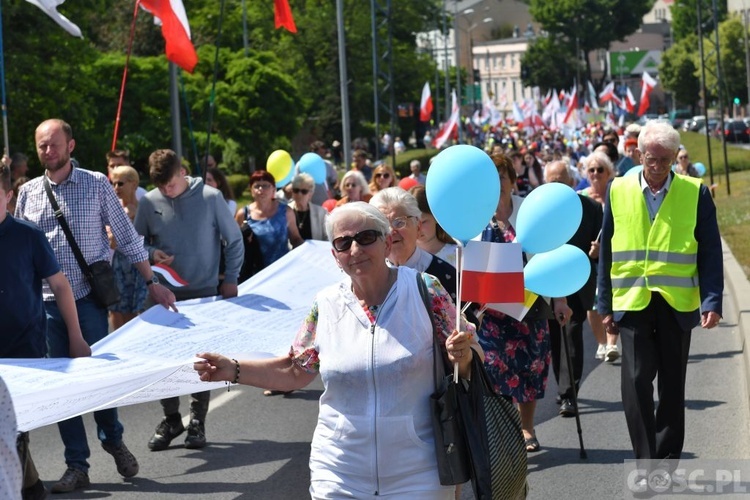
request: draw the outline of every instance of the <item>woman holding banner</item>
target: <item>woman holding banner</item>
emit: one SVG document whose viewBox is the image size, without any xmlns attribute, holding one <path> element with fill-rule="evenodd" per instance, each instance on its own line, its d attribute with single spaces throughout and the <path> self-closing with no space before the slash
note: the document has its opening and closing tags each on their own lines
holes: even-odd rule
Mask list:
<svg viewBox="0 0 750 500">
<path fill-rule="evenodd" d="M 312 442 L 310 460 L 312 498 L 371 498 L 375 494 L 386 497 L 418 499 L 454 499 L 454 487 L 439 484 L 428 400 L 434 390 L 433 363 L 433 326 L 419 290 L 418 278 L 424 281 L 435 320 L 435 332 L 444 344 L 451 363 L 457 363 L 460 377 L 470 377 L 472 348 L 482 353 L 473 335 L 474 326 L 462 320 L 461 333 L 455 330 L 455 306 L 437 279 L 406 267 L 389 268 L 385 260 L 393 245 L 390 222 L 376 207 L 360 202 L 354 202 L 333 210 L 327 221 L 327 233 L 332 242 L 332 254 L 346 277 L 340 284 L 329 287 L 319 293 L 287 356 L 271 359 L 237 361 L 217 354 L 202 353 L 194 366 L 203 381 L 226 381 L 281 390 L 296 390 L 307 386 L 320 373 L 324 386 L 317 425 Z"/>
</svg>

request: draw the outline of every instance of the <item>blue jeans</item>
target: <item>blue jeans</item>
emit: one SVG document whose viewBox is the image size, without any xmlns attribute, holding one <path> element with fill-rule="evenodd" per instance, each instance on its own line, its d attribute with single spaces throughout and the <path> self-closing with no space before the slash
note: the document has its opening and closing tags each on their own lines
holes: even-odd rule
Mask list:
<svg viewBox="0 0 750 500">
<path fill-rule="evenodd" d="M 82 417 L 78 416 L 58 423 L 58 427 L 65 447 L 65 461 L 68 466 L 87 472 L 89 468 L 88 460 L 90 453 L 86 433 Z M 84 339 L 91 345 L 103 338 L 108 334 L 107 310 L 97 306 L 90 297 L 85 297 L 76 301 L 77 314 Z M 68 331 L 59 309 L 55 301 L 45 301 L 47 324 L 48 357 L 69 357 Z M 94 412 L 98 437 L 103 443 L 118 446 L 122 443 L 123 425 L 119 422 L 116 409 L 107 409 Z"/>
</svg>

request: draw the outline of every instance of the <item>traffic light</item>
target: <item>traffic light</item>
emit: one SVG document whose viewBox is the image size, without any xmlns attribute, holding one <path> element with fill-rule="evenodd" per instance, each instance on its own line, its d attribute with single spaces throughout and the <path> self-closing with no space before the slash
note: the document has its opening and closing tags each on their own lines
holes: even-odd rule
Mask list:
<svg viewBox="0 0 750 500">
<path fill-rule="evenodd" d="M 475 83 L 479 83 L 481 80 L 480 70 L 478 69 L 473 69 L 473 82 Z"/>
<path fill-rule="evenodd" d="M 740 105 L 740 98 L 738 97 L 734 97 L 734 101 L 733 99 L 734 105 Z"/>
</svg>

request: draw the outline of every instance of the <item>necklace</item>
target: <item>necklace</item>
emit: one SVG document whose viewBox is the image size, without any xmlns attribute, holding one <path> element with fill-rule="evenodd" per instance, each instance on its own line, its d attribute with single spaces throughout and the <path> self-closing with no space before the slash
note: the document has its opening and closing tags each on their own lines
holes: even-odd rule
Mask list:
<svg viewBox="0 0 750 500">
<path fill-rule="evenodd" d="M 302 230 L 305 225 L 306 225 L 307 221 L 310 217 L 310 210 L 304 211 L 299 211 L 296 209 L 294 209 L 296 222 L 299 230 Z"/>
</svg>

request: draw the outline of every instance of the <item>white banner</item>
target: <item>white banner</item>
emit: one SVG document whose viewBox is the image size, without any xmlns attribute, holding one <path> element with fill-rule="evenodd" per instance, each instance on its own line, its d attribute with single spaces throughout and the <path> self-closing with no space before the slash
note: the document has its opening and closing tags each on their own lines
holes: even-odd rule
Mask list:
<svg viewBox="0 0 750 500">
<path fill-rule="evenodd" d="M 221 383 L 202 383 L 191 368 L 196 353 L 211 351 L 245 359 L 282 355 L 286 354 L 318 291 L 341 280 L 342 275 L 330 253 L 330 243 L 308 241 L 240 286 L 238 297 L 226 300 L 213 298 L 178 302 L 179 313 L 155 306 L 92 346 L 92 358 L 0 359 L 0 371 L 14 401 L 19 431 L 26 431 L 98 409 L 146 402 L 225 386 Z"/>
</svg>

